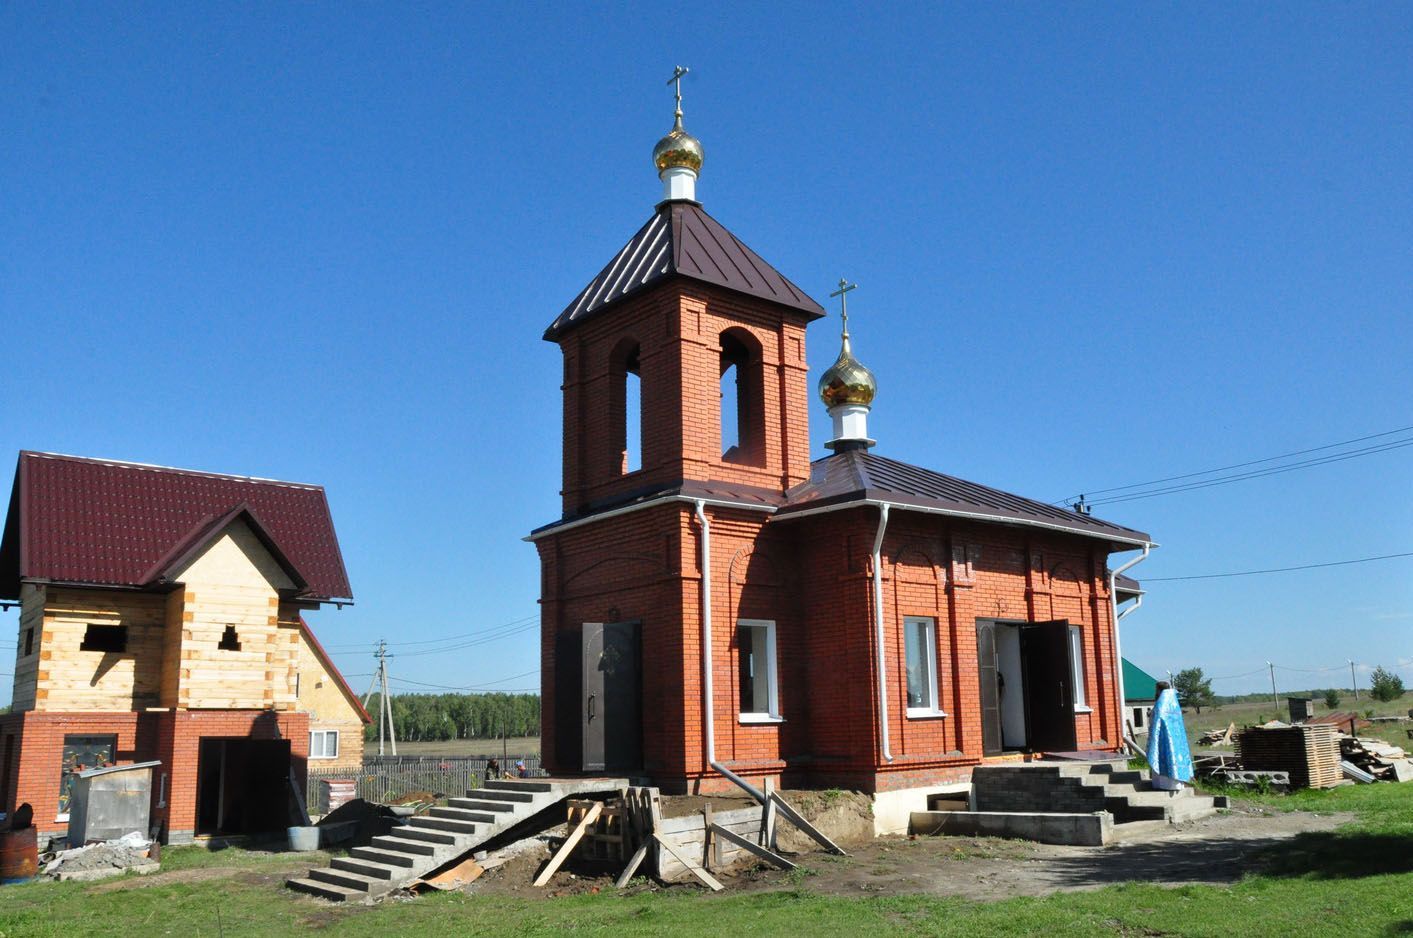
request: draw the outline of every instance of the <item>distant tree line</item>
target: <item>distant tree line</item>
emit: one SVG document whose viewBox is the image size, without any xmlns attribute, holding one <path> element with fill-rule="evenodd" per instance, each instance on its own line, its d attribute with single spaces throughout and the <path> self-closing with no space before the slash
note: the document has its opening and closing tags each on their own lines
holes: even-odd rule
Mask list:
<svg viewBox="0 0 1413 938">
<path fill-rule="evenodd" d="M 540 731 L 540 698 L 537 694 L 521 693 L 456 694 L 452 693 L 396 694 L 391 697 L 395 733 L 400 741 L 439 741 L 461 739 L 537 736 Z M 365 740 L 376 740 L 378 736 L 377 719 L 381 703 L 380 695 L 374 694 L 366 707 L 374 721 L 365 728 Z"/>
</svg>

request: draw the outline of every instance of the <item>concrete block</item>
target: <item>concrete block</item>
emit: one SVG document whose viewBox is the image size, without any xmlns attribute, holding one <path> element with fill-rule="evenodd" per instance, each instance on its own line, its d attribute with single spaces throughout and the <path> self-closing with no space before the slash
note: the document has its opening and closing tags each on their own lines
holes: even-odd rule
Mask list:
<svg viewBox="0 0 1413 938">
<path fill-rule="evenodd" d="M 1046 844 L 1099 846 L 1107 844 L 1113 837 L 1113 817 L 1106 812 L 1078 813 L 1006 812 L 948 812 L 927 811 L 911 813 L 910 832 L 917 834 L 940 834 L 964 836 L 992 836 L 1030 840 Z"/>
</svg>

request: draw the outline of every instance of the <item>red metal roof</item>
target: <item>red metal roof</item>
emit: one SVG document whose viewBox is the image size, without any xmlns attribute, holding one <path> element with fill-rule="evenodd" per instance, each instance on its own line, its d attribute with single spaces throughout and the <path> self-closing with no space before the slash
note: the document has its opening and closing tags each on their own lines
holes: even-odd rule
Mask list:
<svg viewBox="0 0 1413 938">
<path fill-rule="evenodd" d="M 822 307 L 703 210 L 697 202 L 669 201 L 660 204 L 657 211 L 546 330 L 543 338 L 556 342 L 565 332 L 620 299 L 660 279 L 674 275 L 685 276 L 800 310 L 811 320 L 824 316 Z"/>
<path fill-rule="evenodd" d="M 0 552 L 0 598 L 17 598 L 21 579 L 36 579 L 75 584 L 141 588 L 161 585 L 171 565 L 213 535 L 213 529 L 240 517 L 247 521 L 301 588 L 300 598 L 322 601 L 351 599 L 351 592 L 323 487 L 107 460 L 23 451 L 20 455 Z"/>
</svg>

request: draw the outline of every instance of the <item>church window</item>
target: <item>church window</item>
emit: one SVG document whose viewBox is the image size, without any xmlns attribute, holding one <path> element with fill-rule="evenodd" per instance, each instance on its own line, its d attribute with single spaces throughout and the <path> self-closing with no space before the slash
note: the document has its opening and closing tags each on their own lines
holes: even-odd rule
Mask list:
<svg viewBox="0 0 1413 938">
<path fill-rule="evenodd" d="M 35 630 L 33 626 L 25 630 L 24 637 L 24 647 L 23 656 L 30 656 L 33 652 L 33 643 Z"/>
<path fill-rule="evenodd" d="M 221 638 L 218 644 L 218 648 L 222 650 L 238 651 L 241 650 L 241 645 L 234 625 L 226 625 Z"/>
<path fill-rule="evenodd" d="M 906 617 L 904 621 L 906 683 L 907 687 L 907 715 L 912 717 L 940 716 L 936 661 L 936 624 L 934 619 L 922 617 Z"/>
<path fill-rule="evenodd" d="M 610 360 L 610 388 L 611 438 L 612 454 L 618 474 L 625 474 L 642 469 L 642 393 L 640 371 L 640 352 L 638 344 L 630 339 L 624 339 L 616 348 Z"/>
<path fill-rule="evenodd" d="M 722 457 L 724 461 L 752 465 L 760 465 L 764 449 L 763 402 L 763 367 L 760 344 L 750 333 L 742 329 L 731 329 L 722 334 L 720 342 L 720 417 Z"/>
<path fill-rule="evenodd" d="M 1083 644 L 1080 626 L 1069 626 L 1070 654 L 1072 669 L 1073 701 L 1075 709 L 1081 711 L 1087 711 L 1084 664 L 1083 663 Z"/>
<path fill-rule="evenodd" d="M 775 622 L 766 620 L 740 620 L 737 631 L 740 707 L 741 722 L 770 722 L 779 720 L 777 677 L 775 646 Z"/>
</svg>

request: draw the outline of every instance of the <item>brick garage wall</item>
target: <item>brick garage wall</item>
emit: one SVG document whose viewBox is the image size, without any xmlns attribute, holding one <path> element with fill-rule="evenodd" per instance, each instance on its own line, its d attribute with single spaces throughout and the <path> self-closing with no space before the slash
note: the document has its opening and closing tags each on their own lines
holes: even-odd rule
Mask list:
<svg viewBox="0 0 1413 938">
<path fill-rule="evenodd" d="M 286 738 L 291 742 L 291 761 L 303 791 L 308 745 L 307 714 L 264 711 L 181 711 L 173 712 L 67 713 L 23 713 L 0 718 L 0 740 L 13 732 L 18 748 L 13 757 L 6 809 L 11 812 L 19 803 L 31 803 L 36 828 L 44 838 L 64 835 L 68 823 L 57 820 L 64 736 L 72 735 L 109 735 L 117 737 L 115 756 L 118 765 L 159 759 L 163 764 L 153 775 L 153 824 L 165 823 L 178 840 L 187 839 L 195 829 L 197 759 L 201 737 Z M 167 809 L 157 808 L 165 774 Z"/>
</svg>

